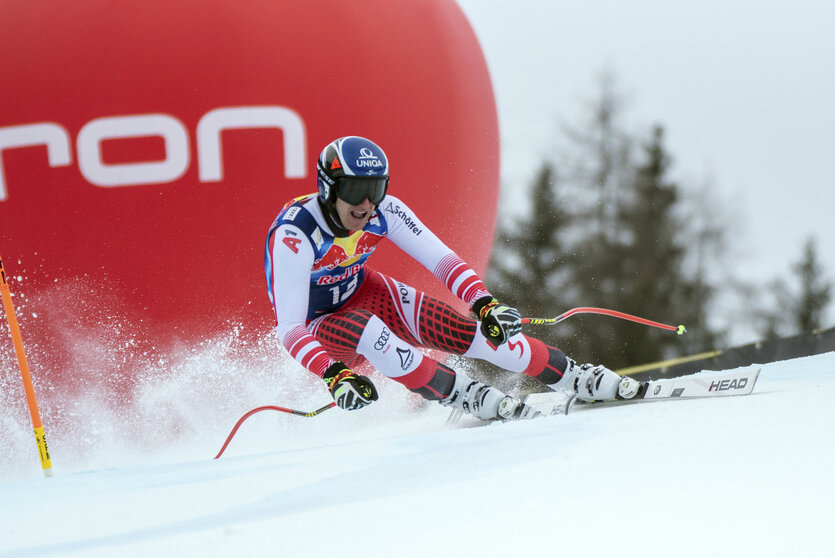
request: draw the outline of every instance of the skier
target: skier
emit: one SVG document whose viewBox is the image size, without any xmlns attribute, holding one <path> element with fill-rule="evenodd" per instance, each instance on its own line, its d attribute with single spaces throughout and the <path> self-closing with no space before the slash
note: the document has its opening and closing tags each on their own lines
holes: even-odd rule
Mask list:
<svg viewBox="0 0 835 558">
<path fill-rule="evenodd" d="M 379 398 L 371 379 L 352 370 L 366 360 L 379 372 L 426 398 L 485 420 L 510 419 L 520 414 L 520 403 L 515 399 L 421 353 L 420 347 L 485 360 L 508 371 L 532 376 L 550 388 L 572 390 L 584 401 L 635 398 L 642 384 L 599 365 L 578 365 L 558 349 L 522 333 L 520 312 L 494 299 L 474 270 L 428 229 L 402 200 L 387 194 L 390 168 L 384 150 L 368 139 L 348 135 L 326 145 L 317 162 L 318 193 L 293 199 L 282 208 L 266 236 L 265 263 L 269 297 L 274 307 L 280 339 L 292 356 L 306 368 L 323 379 L 338 406 L 347 410 L 360 409 Z M 459 313 L 450 305 L 365 265 L 381 240 L 388 239 L 429 270 L 470 307 L 477 321 Z"/>
</svg>

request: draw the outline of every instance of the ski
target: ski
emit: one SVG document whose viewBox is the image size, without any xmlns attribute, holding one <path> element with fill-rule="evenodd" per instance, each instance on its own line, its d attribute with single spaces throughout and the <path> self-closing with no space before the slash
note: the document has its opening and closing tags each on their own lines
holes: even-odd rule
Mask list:
<svg viewBox="0 0 835 558">
<path fill-rule="evenodd" d="M 626 400 L 598 401 L 589 402 L 581 401 L 584 407 L 606 407 L 637 403 L 656 400 L 682 398 L 698 398 L 747 395 L 752 392 L 756 384 L 760 369 L 751 368 L 740 372 L 701 372 L 692 375 L 645 381 L 637 398 Z"/>
<path fill-rule="evenodd" d="M 636 398 L 628 400 L 619 400 L 590 402 L 580 401 L 574 393 L 564 390 L 528 394 L 514 399 L 517 406 L 510 421 L 531 419 L 545 416 L 568 415 L 575 403 L 580 402 L 585 407 L 605 407 L 664 399 L 676 399 L 748 395 L 753 391 L 760 372 L 759 367 L 738 372 L 721 372 L 699 373 L 693 375 L 647 381 Z M 451 425 L 458 423 L 464 413 L 459 409 L 453 409 L 448 418 L 446 424 Z M 484 424 L 499 421 L 485 421 Z"/>
<path fill-rule="evenodd" d="M 576 393 L 565 391 L 550 391 L 552 392 L 534 393 L 518 398 L 519 405 L 511 420 L 524 420 L 536 418 L 543 416 L 562 415 L 568 415 L 571 409 L 577 400 Z"/>
<path fill-rule="evenodd" d="M 511 418 L 506 420 L 482 421 L 482 424 L 520 420 L 527 420 L 545 416 L 562 415 L 567 415 L 577 400 L 576 394 L 562 390 L 539 393 L 535 393 L 519 396 L 513 399 L 514 410 Z M 464 415 L 464 411 L 460 409 L 452 409 L 446 423 L 448 425 L 453 425 L 458 423 Z"/>
<path fill-rule="evenodd" d="M 656 399 L 708 397 L 746 395 L 752 393 L 761 369 L 752 369 L 740 372 L 723 372 L 699 374 L 666 379 L 651 380 L 647 382 L 643 397 L 635 401 L 643 401 Z"/>
</svg>

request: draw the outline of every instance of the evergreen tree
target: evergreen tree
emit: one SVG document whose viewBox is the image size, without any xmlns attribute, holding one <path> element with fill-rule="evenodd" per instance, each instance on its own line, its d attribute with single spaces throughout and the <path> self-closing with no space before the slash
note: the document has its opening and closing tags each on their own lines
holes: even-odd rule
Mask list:
<svg viewBox="0 0 835 558">
<path fill-rule="evenodd" d="M 544 162 L 531 186 L 529 196 L 531 210 L 508 226 L 499 225 L 494 243 L 488 273 L 488 281 L 495 296 L 519 308 L 525 316 L 551 317 L 565 309 L 565 245 L 562 238 L 563 233 L 570 224 L 570 220 L 559 199 L 557 178 L 552 166 Z M 548 331 L 543 330 L 536 335 L 547 340 L 553 340 L 554 330 Z"/>
<path fill-rule="evenodd" d="M 818 257 L 815 239 L 809 238 L 805 243 L 801 259 L 792 265 L 792 270 L 797 280 L 798 288 L 796 294 L 789 288 L 784 280 L 778 279 L 771 284 L 770 290 L 775 301 L 774 310 L 761 312 L 759 316 L 762 324 L 761 331 L 764 338 L 768 339 L 809 332 L 824 327 L 824 318 L 832 296 L 832 283 L 825 279 L 823 269 Z"/>
<path fill-rule="evenodd" d="M 554 328 L 539 327 L 534 335 L 563 349 L 567 354 L 584 362 L 601 362 L 614 369 L 715 348 L 717 336 L 707 321 L 709 305 L 715 293 L 709 279 L 711 248 L 722 244 L 722 229 L 707 206 L 685 207 L 678 185 L 669 179 L 670 158 L 665 149 L 663 128 L 655 127 L 637 163 L 633 154 L 635 142 L 621 125 L 620 101 L 610 76 L 604 76 L 600 93 L 583 125 L 563 129 L 567 146 L 562 157 L 558 198 L 556 173 L 546 161 L 530 190 L 531 210 L 507 228 L 499 228 L 487 278 L 495 295 L 520 308 L 525 316 L 553 316 L 577 306 L 600 306 L 689 327 L 684 336 L 602 316 L 578 315 Z"/>
<path fill-rule="evenodd" d="M 585 121 L 578 127 L 565 127 L 564 132 L 568 145 L 564 166 L 570 170 L 568 182 L 571 199 L 576 201 L 575 224 L 569 236 L 570 244 L 566 261 L 570 268 L 573 300 L 569 306 L 595 306 L 617 308 L 621 286 L 618 267 L 613 260 L 614 247 L 619 233 L 619 206 L 629 188 L 632 172 L 631 155 L 634 141 L 622 126 L 622 101 L 616 90 L 614 76 L 607 72 L 601 76 L 597 97 L 591 101 Z M 571 319 L 570 327 L 559 325 L 573 335 L 562 344 L 565 350 L 583 360 L 602 362 L 612 353 L 611 348 L 619 344 L 612 319 L 582 315 Z"/>
<path fill-rule="evenodd" d="M 655 126 L 650 140 L 644 147 L 644 162 L 636 167 L 629 200 L 621 206 L 619 219 L 622 230 L 613 260 L 619 271 L 621 284 L 619 306 L 629 313 L 648 316 L 658 320 L 685 323 L 693 334 L 686 338 L 678 338 L 662 331 L 636 327 L 628 323 L 617 323 L 616 336 L 624 341 L 622 352 L 612 357 L 614 363 L 633 364 L 655 361 L 681 352 L 682 348 L 689 346 L 690 352 L 707 348 L 714 342 L 714 336 L 707 334 L 706 309 L 712 290 L 697 270 L 690 270 L 686 265 L 689 235 L 681 224 L 679 186 L 668 179 L 670 160 L 663 143 L 664 134 L 663 127 Z"/>
<path fill-rule="evenodd" d="M 816 244 L 813 238 L 809 238 L 806 242 L 802 259 L 793 268 L 800 282 L 800 292 L 794 304 L 793 313 L 794 324 L 798 332 L 807 332 L 822 328 L 825 314 L 832 295 L 832 284 L 823 277 L 823 270 L 817 254 Z"/>
<path fill-rule="evenodd" d="M 625 230 L 618 242 L 615 262 L 620 272 L 619 280 L 622 288 L 621 307 L 625 312 L 662 319 L 669 314 L 675 300 L 683 250 L 676 241 L 677 232 L 673 211 L 678 200 L 678 187 L 665 178 L 670 163 L 663 146 L 663 130 L 656 126 L 649 144 L 644 147 L 646 161 L 636 168 L 631 191 L 631 199 L 621 207 L 619 217 Z M 658 360 L 660 356 L 658 332 L 625 324 L 617 324 L 618 337 L 629 338 L 622 352 L 613 359 L 632 364 Z"/>
</svg>

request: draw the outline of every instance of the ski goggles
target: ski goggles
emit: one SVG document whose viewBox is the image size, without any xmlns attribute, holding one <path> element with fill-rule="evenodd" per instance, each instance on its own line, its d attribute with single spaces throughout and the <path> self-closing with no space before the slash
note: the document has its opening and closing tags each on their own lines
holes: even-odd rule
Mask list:
<svg viewBox="0 0 835 558">
<path fill-rule="evenodd" d="M 376 207 L 384 198 L 386 194 L 389 177 L 362 178 L 358 177 L 341 177 L 337 179 L 336 188 L 336 196 L 350 205 L 354 206 L 362 204 L 365 199 L 369 199 Z"/>
</svg>

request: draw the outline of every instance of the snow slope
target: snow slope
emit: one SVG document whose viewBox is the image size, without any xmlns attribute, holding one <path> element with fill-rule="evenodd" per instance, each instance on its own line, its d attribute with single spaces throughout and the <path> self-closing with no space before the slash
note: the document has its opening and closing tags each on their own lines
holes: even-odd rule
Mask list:
<svg viewBox="0 0 835 558">
<path fill-rule="evenodd" d="M 76 412 L 93 442 L 67 440 L 65 432 L 50 441 L 56 477 L 43 479 L 25 421 L 18 432 L 7 409 L 1 412 L 4 433 L 22 441 L 6 445 L 0 464 L 0 557 L 297 556 L 476 556 L 481 557 L 582 555 L 644 556 L 834 556 L 830 530 L 835 521 L 835 435 L 835 353 L 764 365 L 752 396 L 658 402 L 599 408 L 577 407 L 570 416 L 472 428 L 446 428 L 446 410 L 436 405 L 425 406 L 392 382 L 380 380 L 382 401 L 352 414 L 336 409 L 310 419 L 265 411 L 247 421 L 221 460 L 212 459 L 237 418 L 252 407 L 273 403 L 310 410 L 327 403 L 327 393 L 289 365 L 283 367 L 284 379 L 300 388 L 294 392 L 270 392 L 265 386 L 276 378 L 251 375 L 245 384 L 224 388 L 233 376 L 222 376 L 213 384 L 202 374 L 207 362 L 224 362 L 217 354 L 177 368 L 172 376 L 151 379 L 144 388 L 153 401 L 139 401 L 126 418 L 91 409 Z M 205 408 L 217 392 L 245 392 L 235 403 Z M 118 430 L 129 429 L 128 421 L 136 427 L 125 443 Z"/>
</svg>

